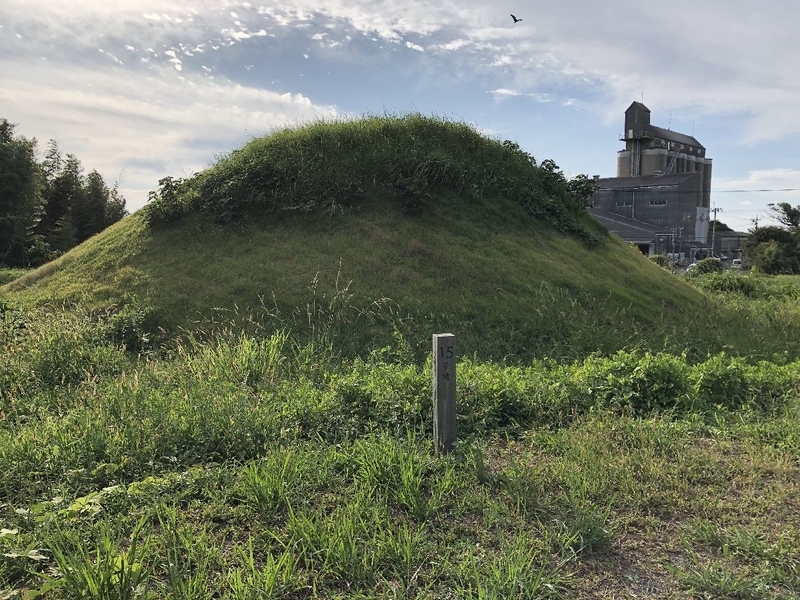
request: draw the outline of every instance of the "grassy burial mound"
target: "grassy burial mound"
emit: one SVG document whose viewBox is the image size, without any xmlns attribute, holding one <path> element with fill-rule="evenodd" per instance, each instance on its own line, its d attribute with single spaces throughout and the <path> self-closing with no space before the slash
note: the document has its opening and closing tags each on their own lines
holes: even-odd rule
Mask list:
<svg viewBox="0 0 800 600">
<path fill-rule="evenodd" d="M 0 302 L 0 598 L 225 598 L 432 598 L 800 598 L 799 474 L 800 317 L 797 279 L 703 276 L 700 292 L 606 235 L 580 210 L 581 181 L 570 185 L 552 164 L 538 165 L 515 147 L 486 140 L 467 127 L 413 117 L 317 125 L 258 140 L 188 181 L 163 180 L 150 205 L 53 262 L 6 285 Z M 458 442 L 451 456 L 431 456 L 431 366 L 417 361 L 434 331 L 454 331 L 461 352 L 486 357 L 573 357 L 512 364 L 460 356 L 457 380 Z M 169 336 L 190 331 L 159 346 L 156 324 Z M 383 349 L 349 361 L 341 357 L 367 348 Z M 231 330 L 231 321 L 252 331 Z"/>
<path fill-rule="evenodd" d="M 343 353 L 354 354 L 381 347 L 400 333 L 418 351 L 425 351 L 433 331 L 454 331 L 464 352 L 495 359 L 540 356 L 575 356 L 644 344 L 651 348 L 696 352 L 699 356 L 729 346 L 751 353 L 772 333 L 744 322 L 614 239 L 585 213 L 586 179 L 567 180 L 552 161 L 538 162 L 513 143 L 490 140 L 467 125 L 418 115 L 371 118 L 345 122 L 320 122 L 258 138 L 188 180 L 163 179 L 147 207 L 51 263 L 1 288 L 3 294 L 19 302 L 77 302 L 94 310 L 124 306 L 142 327 L 169 332 L 221 322 L 290 330 L 318 344 L 335 344 Z"/>
</svg>

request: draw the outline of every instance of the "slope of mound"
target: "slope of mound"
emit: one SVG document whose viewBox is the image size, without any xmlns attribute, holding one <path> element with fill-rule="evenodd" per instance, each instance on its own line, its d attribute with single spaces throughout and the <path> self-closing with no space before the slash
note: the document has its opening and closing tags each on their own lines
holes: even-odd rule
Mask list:
<svg viewBox="0 0 800 600">
<path fill-rule="evenodd" d="M 512 355 L 578 355 L 597 350 L 610 351 L 633 344 L 649 331 L 664 344 L 663 322 L 687 332 L 708 312 L 701 295 L 620 243 L 610 243 L 590 252 L 574 239 L 548 231 L 523 212 L 485 215 L 482 221 L 454 219 L 450 204 L 442 201 L 436 208 L 411 221 L 399 212 L 368 207 L 340 219 L 319 218 L 265 226 L 234 227 L 189 219 L 179 227 L 150 231 L 139 214 L 128 218 L 64 256 L 3 288 L 14 298 L 30 302 L 77 302 L 92 308 L 131 303 L 150 309 L 152 324 L 171 330 L 251 315 L 269 327 L 290 327 L 318 340 L 350 345 L 350 351 L 387 344 L 393 328 L 424 347 L 431 333 L 447 330 L 457 334 L 463 351 L 496 358 Z"/>
<path fill-rule="evenodd" d="M 400 334 L 417 349 L 426 349 L 432 332 L 451 331 L 458 336 L 461 352 L 492 358 L 583 355 L 593 351 L 610 351 L 634 345 L 695 351 L 700 355 L 732 343 L 721 334 L 720 324 L 737 316 L 723 314 L 699 293 L 613 239 L 582 210 L 581 188 L 570 185 L 551 162 L 539 164 L 513 145 L 487 140 L 469 128 L 414 116 L 403 119 L 369 119 L 355 123 L 320 124 L 259 139 L 188 181 L 164 180 L 150 205 L 49 264 L 2 288 L 2 292 L 18 302 L 77 302 L 90 308 L 131 305 L 147 314 L 149 325 L 170 332 L 228 322 L 268 328 L 288 328 L 316 343 L 332 343 L 350 355 L 382 347 Z"/>
</svg>

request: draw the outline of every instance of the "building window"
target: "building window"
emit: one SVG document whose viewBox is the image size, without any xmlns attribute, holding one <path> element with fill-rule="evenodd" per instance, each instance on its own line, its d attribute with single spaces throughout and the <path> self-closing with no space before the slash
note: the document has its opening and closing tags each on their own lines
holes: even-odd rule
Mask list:
<svg viewBox="0 0 800 600">
<path fill-rule="evenodd" d="M 667 202 L 666 199 L 657 199 L 655 200 L 650 200 L 649 203 L 650 206 L 666 206 Z"/>
<path fill-rule="evenodd" d="M 625 201 L 617 201 L 616 204 L 617 207 L 621 207 L 632 206 L 632 202 L 629 200 Z"/>
</svg>

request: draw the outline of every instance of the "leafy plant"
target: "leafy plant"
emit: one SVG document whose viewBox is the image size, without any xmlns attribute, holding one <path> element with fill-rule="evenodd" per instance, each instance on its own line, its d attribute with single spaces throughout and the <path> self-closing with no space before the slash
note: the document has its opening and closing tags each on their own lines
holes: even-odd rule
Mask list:
<svg viewBox="0 0 800 600">
<path fill-rule="evenodd" d="M 134 529 L 129 539 L 124 540 L 117 534 L 109 521 L 104 521 L 100 524 L 94 553 L 86 549 L 84 545 L 58 529 L 48 537 L 47 544 L 61 576 L 49 578 L 49 583 L 73 597 L 97 600 L 144 600 L 150 597 L 148 590 L 152 561 L 150 553 L 152 542 L 150 534 L 143 531 L 145 523 L 143 519 Z"/>
</svg>

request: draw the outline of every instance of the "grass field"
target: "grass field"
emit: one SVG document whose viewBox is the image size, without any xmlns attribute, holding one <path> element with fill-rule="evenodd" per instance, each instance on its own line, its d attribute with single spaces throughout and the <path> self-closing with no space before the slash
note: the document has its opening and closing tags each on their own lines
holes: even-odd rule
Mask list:
<svg viewBox="0 0 800 600">
<path fill-rule="evenodd" d="M 697 363 L 680 356 L 632 350 L 570 362 L 548 360 L 517 367 L 462 358 L 458 374 L 459 440 L 455 453 L 437 460 L 431 453 L 430 364 L 417 364 L 403 339 L 363 360 L 344 361 L 278 333 L 262 339 L 232 332 L 201 341 L 190 336 L 168 350 L 135 355 L 122 349 L 120 323 L 73 312 L 4 312 L 0 460 L 0 585 L 6 595 L 39 589 L 51 598 L 251 598 L 262 597 L 513 598 L 674 597 L 791 598 L 800 593 L 798 503 L 800 360 L 757 362 L 720 354 Z"/>
</svg>

